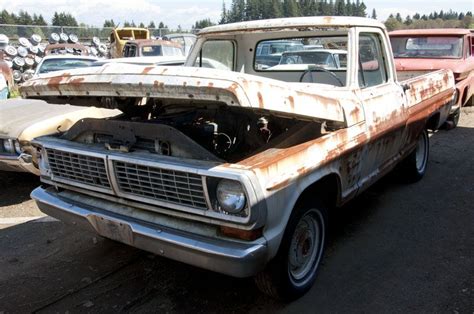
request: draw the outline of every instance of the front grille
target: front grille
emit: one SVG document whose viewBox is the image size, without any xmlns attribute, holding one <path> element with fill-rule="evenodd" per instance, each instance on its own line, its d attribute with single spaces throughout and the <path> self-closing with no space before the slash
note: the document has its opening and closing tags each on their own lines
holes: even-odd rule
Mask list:
<svg viewBox="0 0 474 314">
<path fill-rule="evenodd" d="M 70 180 L 76 182 L 104 188 L 110 189 L 110 184 L 107 175 L 104 159 L 90 156 L 67 152 L 54 149 L 46 149 L 50 168 L 54 177 Z"/>
<path fill-rule="evenodd" d="M 195 174 L 134 164 L 118 161 L 114 161 L 114 166 L 117 183 L 121 192 L 150 199 L 154 199 L 204 210 L 208 209 L 207 208 L 201 176 Z"/>
</svg>

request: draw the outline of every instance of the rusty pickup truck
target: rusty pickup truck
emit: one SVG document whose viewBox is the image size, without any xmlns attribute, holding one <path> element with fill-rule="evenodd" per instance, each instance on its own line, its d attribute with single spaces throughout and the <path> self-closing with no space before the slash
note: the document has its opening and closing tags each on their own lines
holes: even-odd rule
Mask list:
<svg viewBox="0 0 474 314">
<path fill-rule="evenodd" d="M 326 237 L 328 212 L 352 199 L 397 165 L 410 181 L 420 180 L 427 168 L 429 144 L 428 130 L 438 128 L 446 119 L 455 98 L 453 74 L 450 70 L 442 70 L 397 82 L 389 38 L 384 25 L 372 19 L 339 17 L 305 17 L 255 21 L 210 27 L 201 31 L 184 67 L 158 67 L 109 64 L 99 67 L 45 75 L 25 82 L 20 91 L 25 98 L 53 99 L 99 106 L 103 103 L 124 113 L 119 117 L 107 119 L 83 119 L 63 134 L 38 138 L 33 142 L 38 151 L 42 185 L 30 194 L 42 211 L 65 222 L 91 229 L 101 235 L 175 260 L 236 277 L 254 276 L 258 287 L 269 295 L 289 300 L 301 296 L 312 286 L 323 255 Z M 347 51 L 347 66 L 343 68 L 326 67 L 312 61 L 299 69 L 264 68 L 258 64 L 256 53 L 260 46 L 278 40 Z M 204 59 L 219 64 L 219 69 L 204 68 Z"/>
<path fill-rule="evenodd" d="M 458 123 L 462 106 L 470 106 L 474 105 L 474 33 L 467 29 L 418 29 L 416 30 L 401 30 L 390 32 L 389 34 L 393 50 L 396 68 L 399 79 L 406 79 L 440 69 L 449 69 L 453 71 L 456 87 L 457 95 L 457 99 L 451 110 L 449 119 L 455 127 Z"/>
</svg>

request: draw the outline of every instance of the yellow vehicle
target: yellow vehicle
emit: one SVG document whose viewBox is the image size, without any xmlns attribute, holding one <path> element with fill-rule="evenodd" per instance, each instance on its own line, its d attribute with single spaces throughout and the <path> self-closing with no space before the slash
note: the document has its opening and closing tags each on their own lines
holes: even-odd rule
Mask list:
<svg viewBox="0 0 474 314">
<path fill-rule="evenodd" d="M 130 40 L 141 39 L 150 39 L 150 34 L 148 29 L 143 28 L 129 27 L 124 28 L 117 28 L 112 31 L 110 35 L 110 58 L 118 58 L 123 57 L 123 49 L 126 42 Z"/>
</svg>

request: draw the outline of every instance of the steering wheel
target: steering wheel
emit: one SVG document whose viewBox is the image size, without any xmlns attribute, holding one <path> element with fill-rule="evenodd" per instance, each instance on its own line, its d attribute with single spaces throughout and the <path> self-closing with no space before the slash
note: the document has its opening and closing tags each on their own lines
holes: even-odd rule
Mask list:
<svg viewBox="0 0 474 314">
<path fill-rule="evenodd" d="M 306 74 L 310 73 L 310 74 L 314 71 L 320 71 L 325 72 L 329 74 L 338 82 L 340 86 L 344 86 L 344 85 L 340 79 L 332 72 L 322 67 L 321 67 L 314 65 L 308 65 L 308 66 L 307 70 L 304 71 L 300 77 L 299 82 L 302 82 Z M 311 82 L 314 83 L 313 77 L 311 74 Z"/>
</svg>

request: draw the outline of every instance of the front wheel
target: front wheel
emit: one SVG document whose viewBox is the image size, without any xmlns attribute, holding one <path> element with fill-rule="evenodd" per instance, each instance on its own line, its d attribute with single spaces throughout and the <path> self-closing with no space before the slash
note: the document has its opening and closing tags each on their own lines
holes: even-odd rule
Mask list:
<svg viewBox="0 0 474 314">
<path fill-rule="evenodd" d="M 305 206 L 297 207 L 290 218 L 277 256 L 269 263 L 265 269 L 255 277 L 255 281 L 259 289 L 266 294 L 277 299 L 292 300 L 299 298 L 311 288 L 315 280 L 318 269 L 323 255 L 325 243 L 327 223 L 327 212 L 322 205 L 316 206 Z"/>
<path fill-rule="evenodd" d="M 415 150 L 403 161 L 402 166 L 405 176 L 409 182 L 415 182 L 419 181 L 423 177 L 426 172 L 428 162 L 429 152 L 429 138 L 427 130 L 423 130 L 418 139 L 417 145 Z"/>
</svg>

